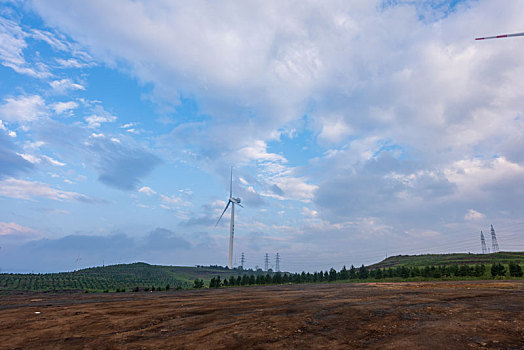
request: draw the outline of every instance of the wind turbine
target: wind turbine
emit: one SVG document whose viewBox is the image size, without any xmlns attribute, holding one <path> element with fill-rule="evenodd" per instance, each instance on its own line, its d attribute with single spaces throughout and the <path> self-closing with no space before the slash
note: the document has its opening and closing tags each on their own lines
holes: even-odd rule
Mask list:
<svg viewBox="0 0 524 350">
<path fill-rule="evenodd" d="M 231 166 L 230 189 L 230 195 L 227 203 L 224 210 L 218 220 L 215 226 L 216 227 L 227 210 L 230 204 L 232 205 L 231 210 L 230 232 L 229 249 L 229 254 L 228 265 L 229 269 L 232 269 L 233 244 L 234 232 L 234 220 L 235 204 L 239 205 L 240 207 L 244 207 L 240 204 L 242 199 L 236 198 L 232 196 L 232 168 Z"/>
<path fill-rule="evenodd" d="M 83 259 L 79 256 L 78 256 L 76 260 L 76 270 L 75 272 L 79 271 L 78 270 L 79 265 L 79 261 Z"/>
<path fill-rule="evenodd" d="M 475 40 L 482 40 L 491 39 L 506 38 L 511 37 L 524 36 L 524 33 L 515 33 L 513 34 L 506 34 L 498 35 L 494 36 L 484 37 L 475 38 Z"/>
</svg>

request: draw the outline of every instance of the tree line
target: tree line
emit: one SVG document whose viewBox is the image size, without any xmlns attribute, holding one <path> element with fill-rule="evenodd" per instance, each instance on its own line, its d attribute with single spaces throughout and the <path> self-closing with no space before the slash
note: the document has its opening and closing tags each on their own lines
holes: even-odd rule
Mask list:
<svg viewBox="0 0 524 350">
<path fill-rule="evenodd" d="M 474 266 L 464 265 L 448 265 L 436 266 L 414 267 L 400 266 L 393 268 L 385 268 L 369 269 L 363 265 L 359 268 L 355 268 L 353 265 L 348 269 L 344 266 L 339 272 L 332 268 L 328 271 L 292 273 L 283 273 L 277 272 L 272 274 L 260 275 L 250 275 L 246 274 L 222 279 L 218 276 L 212 278 L 209 284 L 209 288 L 215 288 L 233 286 L 262 285 L 271 284 L 304 283 L 334 282 L 338 280 L 342 281 L 347 280 L 378 280 L 388 278 L 398 279 L 421 278 L 435 279 L 446 278 L 459 279 L 463 277 L 475 277 L 477 278 L 488 277 L 486 265 L 482 264 L 478 264 Z M 510 277 L 523 277 L 523 271 L 520 265 L 515 263 L 510 263 L 507 270 L 503 264 L 497 263 L 492 265 L 489 271 L 491 277 L 506 276 L 508 272 Z M 193 288 L 204 288 L 204 281 L 197 278 L 194 282 Z"/>
</svg>

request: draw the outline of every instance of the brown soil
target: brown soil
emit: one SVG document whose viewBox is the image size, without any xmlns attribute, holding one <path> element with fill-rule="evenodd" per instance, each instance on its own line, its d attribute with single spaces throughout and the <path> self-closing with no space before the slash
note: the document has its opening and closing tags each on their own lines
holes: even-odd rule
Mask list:
<svg viewBox="0 0 524 350">
<path fill-rule="evenodd" d="M 12 294 L 0 296 L 0 349 L 263 349 L 458 349 L 479 348 L 502 349 L 524 349 L 524 281 L 463 282 L 456 282 L 337 284 L 295 285 L 147 293 L 118 293 L 106 294 L 54 293 Z"/>
</svg>

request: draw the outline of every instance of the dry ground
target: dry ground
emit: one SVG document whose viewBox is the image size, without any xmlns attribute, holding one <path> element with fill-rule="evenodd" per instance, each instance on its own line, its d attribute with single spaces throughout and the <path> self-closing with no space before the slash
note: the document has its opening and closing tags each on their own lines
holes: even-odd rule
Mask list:
<svg viewBox="0 0 524 350">
<path fill-rule="evenodd" d="M 502 349 L 524 349 L 524 281 L 505 281 L 467 282 L 454 282 L 338 284 L 296 285 L 235 288 L 170 292 L 101 294 L 61 293 L 18 294 L 0 295 L 0 349 L 359 349 L 460 349 L 479 348 Z"/>
</svg>

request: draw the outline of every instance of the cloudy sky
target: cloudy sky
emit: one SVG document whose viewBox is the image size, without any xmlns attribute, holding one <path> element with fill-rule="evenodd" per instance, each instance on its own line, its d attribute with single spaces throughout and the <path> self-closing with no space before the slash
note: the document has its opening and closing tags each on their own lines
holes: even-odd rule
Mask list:
<svg viewBox="0 0 524 350">
<path fill-rule="evenodd" d="M 80 267 L 139 261 L 168 265 L 227 264 L 229 217 L 214 227 L 228 197 L 229 168 L 234 165 L 234 195 L 241 197 L 245 207 L 237 209 L 234 260 L 237 266 L 244 251 L 247 267 L 264 266 L 264 253 L 281 255 L 281 268 L 288 271 L 315 270 L 377 262 L 387 255 L 439 252 L 480 252 L 480 230 L 484 231 L 490 247 L 489 226 L 494 224 L 501 250 L 524 250 L 524 37 L 475 42 L 474 37 L 524 31 L 522 0 L 493 1 L 489 0 L 214 1 L 64 0 L 28 1 L 0 0 L 0 267 L 3 272 L 65 271 Z"/>
</svg>

